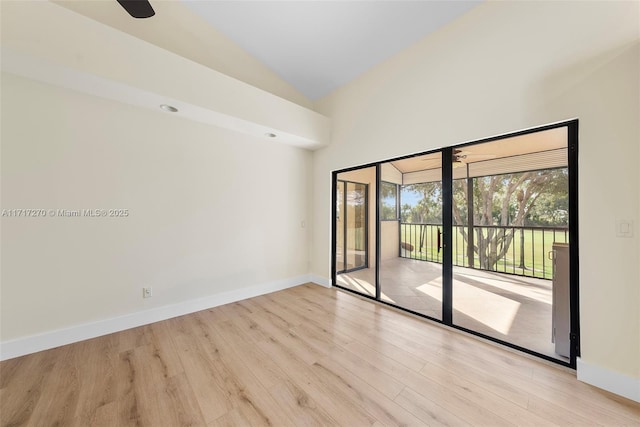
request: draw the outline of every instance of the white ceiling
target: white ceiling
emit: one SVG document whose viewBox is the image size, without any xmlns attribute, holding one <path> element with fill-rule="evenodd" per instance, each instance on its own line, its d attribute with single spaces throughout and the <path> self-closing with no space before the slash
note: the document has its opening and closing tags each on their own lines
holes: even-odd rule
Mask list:
<svg viewBox="0 0 640 427">
<path fill-rule="evenodd" d="M 184 1 L 190 9 L 273 70 L 282 78 L 312 100 L 321 98 L 360 75 L 369 69 L 458 17 L 480 3 L 480 1 L 240 1 Z"/>
</svg>

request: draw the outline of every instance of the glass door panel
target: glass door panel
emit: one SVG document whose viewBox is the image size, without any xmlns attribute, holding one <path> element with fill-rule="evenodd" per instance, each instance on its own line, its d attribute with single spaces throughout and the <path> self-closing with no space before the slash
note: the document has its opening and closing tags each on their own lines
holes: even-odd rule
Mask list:
<svg viewBox="0 0 640 427">
<path fill-rule="evenodd" d="M 336 190 L 336 231 L 335 229 L 336 237 L 336 249 L 335 253 L 336 271 L 341 272 L 345 270 L 345 255 L 344 244 L 345 237 L 344 233 L 345 221 L 344 203 L 345 187 L 345 182 L 338 180 Z"/>
<path fill-rule="evenodd" d="M 453 324 L 563 361 L 568 361 L 569 352 L 559 349 L 553 333 L 555 326 L 569 327 L 569 308 L 554 303 L 555 294 L 563 285 L 568 290 L 568 279 L 557 285 L 554 281 L 554 262 L 548 257 L 555 253 L 554 244 L 568 243 L 568 134 L 566 126 L 534 133 L 468 146 L 453 151 L 453 228 L 452 232 L 453 270 Z M 568 341 L 568 334 L 563 334 L 561 338 Z"/>
<path fill-rule="evenodd" d="M 336 281 L 338 285 L 363 294 L 375 297 L 376 293 L 375 276 L 375 211 L 376 167 L 370 167 L 339 173 L 337 177 L 336 202 Z"/>
<path fill-rule="evenodd" d="M 346 207 L 345 211 L 346 221 L 346 234 L 345 238 L 346 256 L 346 271 L 366 267 L 367 255 L 367 201 L 368 201 L 366 184 L 346 182 Z"/>
<path fill-rule="evenodd" d="M 438 152 L 394 161 L 381 164 L 380 185 L 380 298 L 384 301 L 405 309 L 440 320 L 442 319 L 442 257 L 441 246 L 442 220 L 442 154 Z"/>
</svg>

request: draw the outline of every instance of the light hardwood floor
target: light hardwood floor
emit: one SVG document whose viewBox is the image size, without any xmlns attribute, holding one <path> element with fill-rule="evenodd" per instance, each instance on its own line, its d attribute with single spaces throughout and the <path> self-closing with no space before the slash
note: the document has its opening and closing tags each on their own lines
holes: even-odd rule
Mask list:
<svg viewBox="0 0 640 427">
<path fill-rule="evenodd" d="M 256 425 L 290 426 L 311 425 L 377 426 L 388 425 L 640 425 L 640 405 L 577 381 L 573 371 L 507 350 L 338 290 L 310 284 L 0 363 L 0 425 L 67 426 L 205 426 Z"/>
<path fill-rule="evenodd" d="M 552 338 L 552 281 L 453 266 L 453 321 L 456 325 L 568 362 L 568 358 L 556 354 Z M 383 301 L 438 319 L 442 319 L 442 264 L 404 258 L 393 258 L 382 262 L 380 268 L 381 297 Z M 375 296 L 375 267 L 337 275 L 338 284 L 366 295 Z"/>
</svg>

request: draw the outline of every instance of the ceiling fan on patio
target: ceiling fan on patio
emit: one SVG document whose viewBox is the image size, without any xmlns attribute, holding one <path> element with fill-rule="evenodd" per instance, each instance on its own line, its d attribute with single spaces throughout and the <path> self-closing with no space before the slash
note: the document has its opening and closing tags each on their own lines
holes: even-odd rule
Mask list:
<svg viewBox="0 0 640 427">
<path fill-rule="evenodd" d="M 138 19 L 151 17 L 155 15 L 155 12 L 152 7 L 148 0 L 117 0 L 120 5 L 133 17 Z"/>
<path fill-rule="evenodd" d="M 460 167 L 468 163 L 496 158 L 496 154 L 475 154 L 471 152 L 458 149 L 454 149 L 452 156 L 452 162 L 454 168 Z M 441 167 L 441 158 L 438 154 L 437 158 L 431 154 L 420 160 L 426 162 L 424 165 L 425 169 L 437 168 Z"/>
<path fill-rule="evenodd" d="M 455 149 L 452 156 L 452 160 L 454 168 L 462 166 L 467 163 L 472 163 L 476 161 L 488 160 L 496 158 L 496 154 L 474 154 L 468 151 L 458 150 L 460 149 Z"/>
</svg>

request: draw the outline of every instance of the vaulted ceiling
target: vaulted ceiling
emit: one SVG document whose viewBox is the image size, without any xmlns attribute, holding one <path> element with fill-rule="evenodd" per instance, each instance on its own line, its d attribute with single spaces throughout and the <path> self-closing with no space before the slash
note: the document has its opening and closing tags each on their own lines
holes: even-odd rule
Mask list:
<svg viewBox="0 0 640 427">
<path fill-rule="evenodd" d="M 273 70 L 310 99 L 315 100 L 328 94 L 394 54 L 463 14 L 480 2 L 476 1 L 245 1 L 192 1 L 185 3 L 195 12 Z"/>
<path fill-rule="evenodd" d="M 133 19 L 113 0 L 75 1 L 59 0 L 55 3 L 243 81 L 307 107 L 311 106 L 311 102 L 328 94 L 362 74 L 372 67 L 459 17 L 478 4 L 480 0 L 462 1 L 195 1 L 191 0 L 169 1 L 150 0 L 157 13 L 154 17 L 142 20 Z"/>
</svg>

